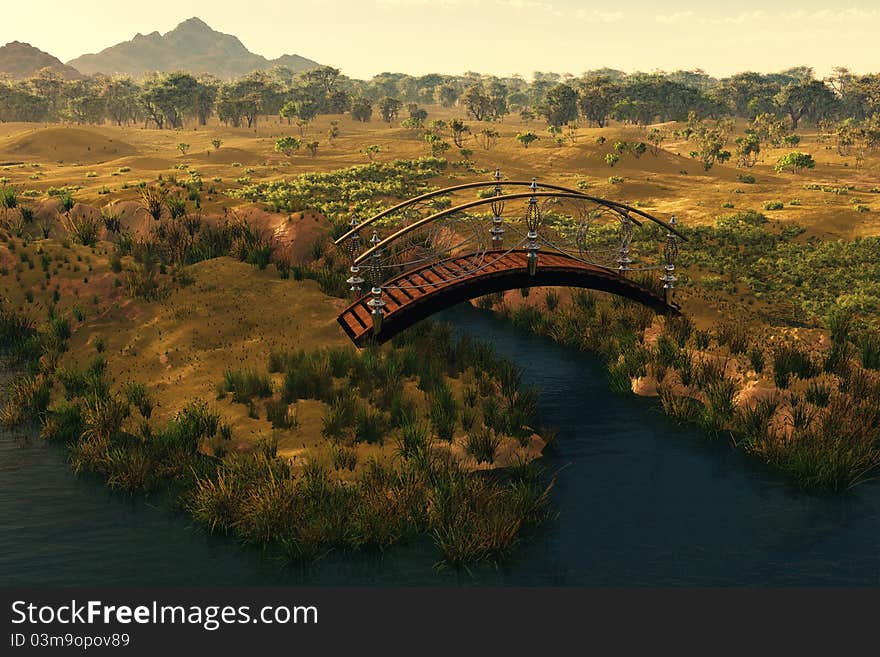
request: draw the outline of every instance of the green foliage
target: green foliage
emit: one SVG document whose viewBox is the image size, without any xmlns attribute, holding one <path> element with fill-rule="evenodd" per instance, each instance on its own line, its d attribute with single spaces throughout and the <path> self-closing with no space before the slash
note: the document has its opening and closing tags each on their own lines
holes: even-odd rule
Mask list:
<svg viewBox="0 0 880 657">
<path fill-rule="evenodd" d="M 778 172 L 789 170 L 796 174 L 803 169 L 813 169 L 816 163 L 811 154 L 794 151 L 780 157 L 775 166 L 775 170 Z"/>
<path fill-rule="evenodd" d="M 397 160 L 391 163 L 374 163 L 356 166 L 332 172 L 304 174 L 290 180 L 265 182 L 248 185 L 239 190 L 230 190 L 230 195 L 250 201 L 267 203 L 274 211 L 292 212 L 307 209 L 317 210 L 332 219 L 341 221 L 354 213 L 365 218 L 385 208 L 382 198 L 403 199 L 426 192 L 424 181 L 441 173 L 448 166 L 444 159 L 422 158 L 417 160 Z"/>
<path fill-rule="evenodd" d="M 532 132 L 521 132 L 516 135 L 516 138 L 524 148 L 528 148 L 531 144 L 539 139 L 539 136 Z"/>
</svg>

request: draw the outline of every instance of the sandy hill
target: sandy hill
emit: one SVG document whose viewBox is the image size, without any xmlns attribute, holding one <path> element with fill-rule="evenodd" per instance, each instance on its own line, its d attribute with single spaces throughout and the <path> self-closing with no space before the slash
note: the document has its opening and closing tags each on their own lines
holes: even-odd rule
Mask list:
<svg viewBox="0 0 880 657">
<path fill-rule="evenodd" d="M 137 149 L 126 142 L 108 137 L 97 130 L 78 128 L 53 126 L 24 133 L 0 141 L 0 159 L 21 159 L 27 161 L 77 163 L 94 163 L 114 160 L 123 157 L 137 154 Z"/>
<path fill-rule="evenodd" d="M 68 80 L 83 78 L 82 74 L 72 66 L 66 65 L 57 58 L 28 44 L 17 41 L 14 41 L 0 47 L 0 74 L 6 74 L 13 78 L 27 78 L 44 68 L 50 68 L 60 73 Z"/>
<path fill-rule="evenodd" d="M 139 77 L 153 71 L 185 70 L 194 73 L 208 73 L 227 79 L 247 74 L 255 70 L 268 69 L 278 65 L 288 66 L 295 71 L 299 71 L 317 67 L 318 63 L 298 55 L 285 55 L 273 61 L 249 51 L 237 37 L 216 31 L 198 18 L 190 18 L 165 35 L 155 32 L 146 35 L 138 34 L 131 40 L 107 48 L 96 54 L 85 54 L 68 63 L 86 74 L 104 73 L 109 74 L 119 73 Z"/>
</svg>

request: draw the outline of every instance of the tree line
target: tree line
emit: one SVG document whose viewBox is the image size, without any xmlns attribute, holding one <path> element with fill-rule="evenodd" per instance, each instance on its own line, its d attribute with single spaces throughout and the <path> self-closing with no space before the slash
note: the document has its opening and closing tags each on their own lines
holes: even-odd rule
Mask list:
<svg viewBox="0 0 880 657">
<path fill-rule="evenodd" d="M 718 80 L 699 70 L 667 73 L 626 73 L 612 69 L 592 70 L 578 77 L 536 71 L 530 81 L 521 76 L 499 78 L 471 72 L 455 76 L 435 74 L 415 76 L 385 72 L 368 80 L 355 80 L 343 75 L 339 69 L 323 66 L 297 74 L 285 66 L 256 72 L 232 81 L 182 72 L 156 73 L 138 81 L 128 77 L 98 75 L 68 82 L 57 72 L 47 68 L 24 80 L 0 80 L 0 121 L 142 124 L 160 129 L 176 129 L 193 120 L 204 126 L 212 116 L 233 127 L 254 127 L 261 116 L 277 115 L 291 122 L 308 122 L 320 114 L 350 113 L 355 120 L 370 121 L 374 113 L 390 124 L 407 104 L 419 103 L 461 108 L 472 120 L 492 122 L 516 112 L 524 119 L 541 117 L 551 126 L 559 127 L 580 119 L 602 128 L 611 119 L 630 124 L 644 125 L 664 121 L 684 121 L 691 117 L 707 119 L 772 117 L 785 120 L 794 131 L 804 119 L 817 125 L 824 120 L 860 122 L 880 114 L 880 74 L 856 75 L 841 67 L 826 79 L 818 80 L 807 66 L 772 74 L 745 72 Z"/>
</svg>

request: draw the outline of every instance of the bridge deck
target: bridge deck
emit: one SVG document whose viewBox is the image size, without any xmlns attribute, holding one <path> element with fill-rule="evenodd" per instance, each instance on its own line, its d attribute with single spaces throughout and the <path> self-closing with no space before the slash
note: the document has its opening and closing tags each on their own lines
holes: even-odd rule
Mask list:
<svg viewBox="0 0 880 657">
<path fill-rule="evenodd" d="M 387 282 L 383 287 L 384 317 L 378 341 L 383 342 L 418 321 L 456 303 L 494 292 L 525 287 L 552 285 L 590 288 L 618 294 L 647 305 L 659 312 L 677 314 L 677 309 L 668 305 L 661 295 L 609 269 L 584 263 L 561 253 L 543 252 L 539 254 L 537 272 L 529 276 L 526 251 L 490 251 L 482 254 L 469 254 L 455 257 L 410 270 Z M 374 335 L 370 308 L 366 304 L 371 299 L 368 293 L 341 312 L 337 320 L 355 344 L 361 346 Z M 474 271 L 474 257 L 480 258 L 482 265 L 478 271 Z"/>
</svg>

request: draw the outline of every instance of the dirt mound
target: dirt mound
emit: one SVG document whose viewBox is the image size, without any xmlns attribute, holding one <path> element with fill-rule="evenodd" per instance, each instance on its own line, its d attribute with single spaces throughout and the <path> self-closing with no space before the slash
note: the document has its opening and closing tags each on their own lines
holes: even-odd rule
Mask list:
<svg viewBox="0 0 880 657">
<path fill-rule="evenodd" d="M 69 163 L 94 163 L 112 160 L 137 154 L 137 148 L 121 140 L 109 138 L 97 130 L 69 127 L 49 127 L 18 135 L 0 142 L 0 159 L 19 159 L 27 161 L 49 161 Z"/>
<path fill-rule="evenodd" d="M 192 153 L 186 157 L 187 161 L 197 161 L 205 164 L 226 165 L 237 163 L 244 165 L 253 165 L 262 164 L 267 158 L 259 154 L 238 148 L 222 147 L 218 150 L 211 150 L 202 152 Z"/>
<path fill-rule="evenodd" d="M 261 229 L 270 232 L 276 240 L 278 249 L 288 255 L 292 264 L 301 265 L 313 260 L 313 246 L 318 240 L 325 243 L 329 241 L 330 222 L 320 213 L 309 211 L 284 214 L 266 212 L 258 207 L 253 206 L 235 211 L 236 216 Z"/>
</svg>

